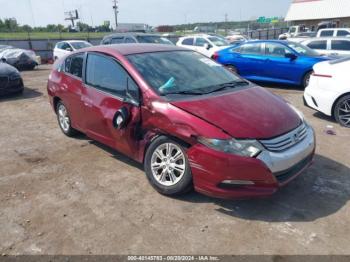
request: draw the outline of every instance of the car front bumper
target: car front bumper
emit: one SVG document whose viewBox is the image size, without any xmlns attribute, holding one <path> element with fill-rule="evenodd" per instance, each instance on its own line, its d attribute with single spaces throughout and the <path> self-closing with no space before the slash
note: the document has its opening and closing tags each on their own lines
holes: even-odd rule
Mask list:
<svg viewBox="0 0 350 262">
<path fill-rule="evenodd" d="M 12 94 L 21 92 L 24 88 L 23 84 L 23 80 L 20 78 L 15 80 L 9 80 L 8 78 L 7 82 L 3 81 L 1 81 L 0 90 L 0 95 Z"/>
<path fill-rule="evenodd" d="M 280 187 L 284 186 L 293 180 L 312 164 L 315 150 L 315 138 L 313 129 L 307 125 L 307 132 L 304 139 L 287 149 L 280 152 L 272 152 L 267 149 L 260 153 L 258 157 L 252 158 L 238 156 L 216 151 L 202 145 L 198 144 L 189 149 L 188 153 L 193 179 L 195 190 L 206 195 L 215 197 L 231 199 L 257 197 L 265 197 L 274 194 Z"/>
</svg>

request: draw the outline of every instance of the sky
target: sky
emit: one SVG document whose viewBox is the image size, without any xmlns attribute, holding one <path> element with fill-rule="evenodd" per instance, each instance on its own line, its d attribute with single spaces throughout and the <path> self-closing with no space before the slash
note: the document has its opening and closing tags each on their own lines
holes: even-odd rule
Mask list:
<svg viewBox="0 0 350 262">
<path fill-rule="evenodd" d="M 235 21 L 246 20 L 263 16 L 267 17 L 276 16 L 285 16 L 292 0 L 118 0 L 119 4 L 119 14 L 118 18 L 120 23 L 145 23 L 153 26 L 162 25 L 171 25 L 198 22 L 211 22 L 224 21 L 226 13 L 229 21 Z M 32 26 L 44 26 L 48 24 L 63 24 L 68 25 L 69 23 L 64 21 L 64 12 L 76 9 L 80 12 L 82 22 L 95 26 L 103 23 L 103 21 L 114 21 L 114 16 L 112 6 L 112 0 L 0 0 L 0 19 L 14 17 L 21 24 L 28 24 Z"/>
</svg>

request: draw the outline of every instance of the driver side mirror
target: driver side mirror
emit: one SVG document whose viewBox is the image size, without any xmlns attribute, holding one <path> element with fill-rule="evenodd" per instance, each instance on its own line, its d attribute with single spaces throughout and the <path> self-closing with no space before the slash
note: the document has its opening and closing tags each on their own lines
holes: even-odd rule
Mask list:
<svg viewBox="0 0 350 262">
<path fill-rule="evenodd" d="M 204 43 L 204 48 L 208 50 L 212 48 L 213 46 L 210 44 L 206 43 L 205 45 Z"/>
<path fill-rule="evenodd" d="M 120 130 L 126 127 L 128 121 L 130 116 L 129 111 L 126 107 L 122 107 L 121 109 L 117 111 L 113 119 L 113 125 L 115 128 Z"/>
<path fill-rule="evenodd" d="M 1 62 L 6 63 L 6 58 L 1 58 Z"/>
<path fill-rule="evenodd" d="M 291 59 L 289 60 L 293 60 L 297 59 L 297 55 L 296 55 L 292 53 L 287 53 L 286 52 L 285 57 Z"/>
<path fill-rule="evenodd" d="M 69 52 L 72 52 L 73 51 L 72 48 L 68 47 L 65 49 L 65 50 Z"/>
</svg>

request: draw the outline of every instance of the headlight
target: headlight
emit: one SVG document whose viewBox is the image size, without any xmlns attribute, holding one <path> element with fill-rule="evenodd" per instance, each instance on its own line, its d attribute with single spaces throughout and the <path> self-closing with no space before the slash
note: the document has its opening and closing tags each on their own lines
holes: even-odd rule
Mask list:
<svg viewBox="0 0 350 262">
<path fill-rule="evenodd" d="M 210 139 L 209 138 L 199 137 L 198 142 L 204 145 L 217 151 L 248 157 L 255 157 L 264 149 L 263 147 L 258 141 L 254 140 L 241 140 L 233 139 L 233 138 L 228 140 Z"/>
<path fill-rule="evenodd" d="M 10 80 L 16 80 L 21 78 L 20 74 L 18 73 L 12 73 L 10 76 Z"/>
<path fill-rule="evenodd" d="M 288 103 L 288 104 L 300 118 L 302 121 L 303 122 L 305 122 L 305 118 L 303 113 L 291 104 Z"/>
</svg>

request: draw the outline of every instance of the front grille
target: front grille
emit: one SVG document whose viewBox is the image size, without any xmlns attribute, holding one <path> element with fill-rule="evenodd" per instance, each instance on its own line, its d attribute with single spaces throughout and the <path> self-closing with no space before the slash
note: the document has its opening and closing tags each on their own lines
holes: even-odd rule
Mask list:
<svg viewBox="0 0 350 262">
<path fill-rule="evenodd" d="M 267 149 L 272 152 L 280 152 L 286 150 L 302 141 L 307 135 L 307 127 L 303 122 L 303 124 L 293 131 L 279 137 L 273 139 L 267 140 L 260 140 L 260 141 L 264 146 Z"/>
<path fill-rule="evenodd" d="M 0 89 L 2 88 L 6 88 L 8 84 L 9 80 L 9 77 L 7 76 L 0 76 Z"/>
<path fill-rule="evenodd" d="M 279 183 L 283 183 L 287 181 L 291 178 L 296 175 L 303 170 L 306 166 L 310 164 L 313 159 L 313 155 L 310 155 L 303 160 L 301 161 L 291 168 L 287 170 L 276 173 L 274 173 L 274 175 L 278 181 Z"/>
<path fill-rule="evenodd" d="M 16 87 L 21 86 L 21 79 L 16 79 L 14 80 L 10 80 L 8 86 L 11 87 Z"/>
</svg>

